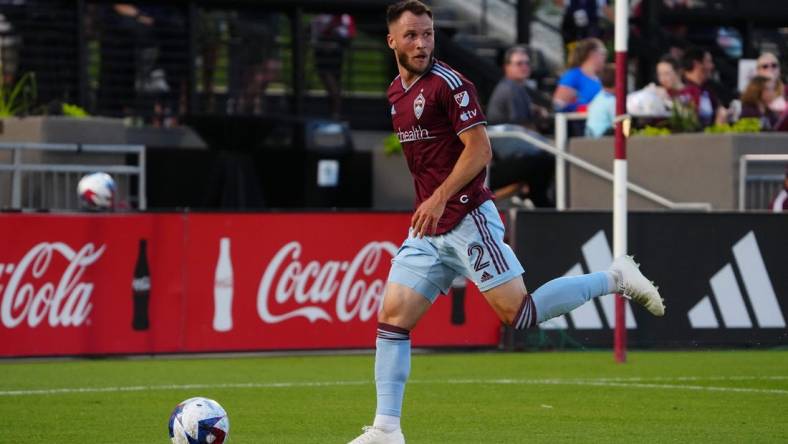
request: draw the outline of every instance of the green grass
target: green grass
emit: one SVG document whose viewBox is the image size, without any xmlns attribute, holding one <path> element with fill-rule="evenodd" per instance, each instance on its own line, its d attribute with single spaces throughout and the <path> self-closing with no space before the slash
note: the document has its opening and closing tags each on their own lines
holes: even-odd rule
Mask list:
<svg viewBox="0 0 788 444">
<path fill-rule="evenodd" d="M 610 352 L 432 354 L 415 354 L 404 407 L 403 428 L 409 443 L 517 443 L 598 442 L 603 443 L 788 442 L 788 351 L 739 351 L 735 352 L 632 352 L 626 365 L 614 364 Z M 5 419 L 0 443 L 165 443 L 168 414 L 177 402 L 196 395 L 217 399 L 230 414 L 231 442 L 239 443 L 345 443 L 359 433 L 362 425 L 371 423 L 374 408 L 373 357 L 369 355 L 348 356 L 258 357 L 199 359 L 122 359 L 28 362 L 0 361 L 0 415 Z M 15 391 L 57 389 L 91 388 L 83 392 L 9 393 Z M 184 384 L 202 384 L 198 387 L 184 388 Z"/>
</svg>

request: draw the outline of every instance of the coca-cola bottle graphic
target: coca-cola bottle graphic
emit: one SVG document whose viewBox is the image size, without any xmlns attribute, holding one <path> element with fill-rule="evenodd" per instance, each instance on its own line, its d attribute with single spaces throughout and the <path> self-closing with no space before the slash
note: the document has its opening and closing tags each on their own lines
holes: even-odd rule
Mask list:
<svg viewBox="0 0 788 444">
<path fill-rule="evenodd" d="M 220 249 L 215 271 L 214 292 L 214 311 L 213 326 L 214 330 L 221 332 L 229 331 L 233 328 L 232 313 L 233 283 L 233 272 L 230 254 L 230 238 L 224 236 L 220 241 Z"/>
<path fill-rule="evenodd" d="M 138 255 L 132 282 L 133 306 L 133 315 L 132 326 L 134 330 L 147 330 L 149 327 L 149 309 L 150 287 L 150 278 L 147 254 L 147 239 L 139 239 Z"/>
</svg>

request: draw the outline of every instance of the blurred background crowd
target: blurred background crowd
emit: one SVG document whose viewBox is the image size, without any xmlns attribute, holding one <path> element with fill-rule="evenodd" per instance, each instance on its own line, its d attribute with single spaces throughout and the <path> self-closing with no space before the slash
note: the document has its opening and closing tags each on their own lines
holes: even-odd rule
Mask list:
<svg viewBox="0 0 788 444">
<path fill-rule="evenodd" d="M 121 119 L 128 128 L 194 129 L 208 146 L 252 155 L 259 150 L 309 144 L 311 130 L 330 138 L 340 133 L 391 130 L 385 91 L 397 68 L 385 43 L 384 11 L 388 1 L 223 1 L 195 0 L 119 3 L 96 0 L 0 0 L 0 117 L 42 116 L 101 117 Z M 630 0 L 627 109 L 633 133 L 645 136 L 683 132 L 755 132 L 788 131 L 784 66 L 788 52 L 788 10 L 782 0 Z M 570 125 L 571 136 L 600 137 L 611 134 L 615 117 L 613 38 L 613 0 L 434 0 L 436 55 L 476 83 L 490 124 L 515 125 L 542 141 L 553 137 L 556 112 L 586 112 L 586 119 Z M 497 158 L 522 161 L 494 165 L 491 185 L 504 197 L 526 195 L 535 206 L 551 206 L 552 157 L 530 146 L 495 146 Z M 236 158 L 221 182 L 249 173 L 247 160 Z M 283 206 L 293 197 L 247 198 L 251 206 Z M 258 172 L 263 189 L 285 180 L 275 171 Z M 161 138 L 145 143 L 150 148 L 173 148 L 178 142 Z M 241 194 L 252 197 L 259 190 L 253 186 Z M 525 189 L 517 177 L 528 177 Z"/>
</svg>

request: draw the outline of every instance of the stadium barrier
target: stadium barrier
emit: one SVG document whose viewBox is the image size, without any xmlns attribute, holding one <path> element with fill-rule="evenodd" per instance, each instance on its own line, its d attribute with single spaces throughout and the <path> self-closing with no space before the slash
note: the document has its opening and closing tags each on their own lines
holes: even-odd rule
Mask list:
<svg viewBox="0 0 788 444">
<path fill-rule="evenodd" d="M 0 356 L 96 355 L 226 351 L 307 349 L 374 348 L 377 313 L 391 259 L 406 234 L 411 215 L 405 213 L 135 214 L 36 214 L 0 213 L 0 232 L 5 233 L 0 249 Z M 467 285 L 467 295 L 440 298 L 413 334 L 414 346 L 497 346 L 500 334 L 499 321 L 473 285 Z"/>
<path fill-rule="evenodd" d="M 265 350 L 374 348 L 376 315 L 390 262 L 403 238 L 411 215 L 407 213 L 296 213 L 40 214 L 0 213 L 0 230 L 5 233 L 0 248 L 0 356 L 94 355 Z M 788 253 L 784 238 L 785 216 L 771 214 L 711 213 L 631 213 L 628 245 L 648 275 L 658 283 L 668 306 L 665 318 L 654 318 L 638 307 L 627 308 L 629 347 L 780 346 L 788 343 L 788 280 L 784 271 Z M 523 334 L 501 333 L 500 322 L 473 285 L 452 289 L 452 296 L 439 298 L 412 336 L 415 347 L 492 347 L 501 343 L 506 347 L 611 347 L 614 303 L 609 295 Z M 528 287 L 531 291 L 553 277 L 606 269 L 612 258 L 609 212 L 512 212 L 510 240 L 525 268 Z"/>
<path fill-rule="evenodd" d="M 745 347 L 782 346 L 788 344 L 788 332 L 785 321 L 788 317 L 788 248 L 785 238 L 786 217 L 778 214 L 643 212 L 629 214 L 629 249 L 648 277 L 657 283 L 666 302 L 665 318 L 655 318 L 639 307 L 628 307 L 626 312 L 629 347 L 652 347 L 690 348 L 700 346 L 741 346 Z M 511 242 L 525 269 L 526 282 L 532 291 L 553 277 L 605 270 L 612 259 L 612 218 L 609 212 L 572 212 L 522 211 L 513 214 Z M 517 335 L 509 331 L 504 338 L 505 345 L 512 348 L 541 346 L 560 347 L 611 347 L 615 322 L 613 296 L 609 295 L 583 305 L 568 315 L 543 323 L 540 329 Z"/>
</svg>

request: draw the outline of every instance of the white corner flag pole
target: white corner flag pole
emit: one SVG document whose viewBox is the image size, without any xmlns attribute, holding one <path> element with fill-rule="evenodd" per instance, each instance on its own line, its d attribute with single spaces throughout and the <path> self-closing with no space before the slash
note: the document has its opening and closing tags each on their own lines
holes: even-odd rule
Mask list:
<svg viewBox="0 0 788 444">
<path fill-rule="evenodd" d="M 627 253 L 627 174 L 626 141 L 623 129 L 624 119 L 616 119 L 615 130 L 615 147 L 613 201 L 613 244 L 614 258 Z M 629 0 L 615 0 L 615 73 L 616 116 L 623 116 L 626 112 L 626 103 L 628 24 Z M 614 352 L 616 362 L 622 363 L 626 362 L 626 348 L 625 299 L 620 295 L 616 295 L 615 312 Z"/>
</svg>

